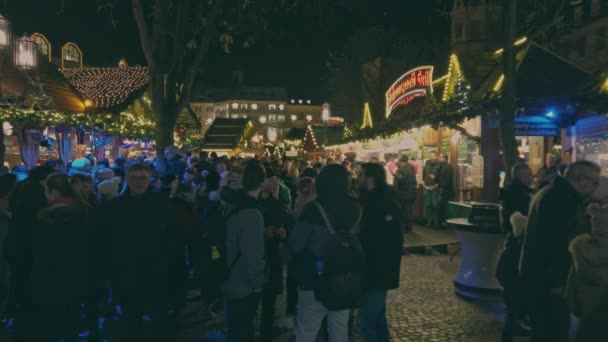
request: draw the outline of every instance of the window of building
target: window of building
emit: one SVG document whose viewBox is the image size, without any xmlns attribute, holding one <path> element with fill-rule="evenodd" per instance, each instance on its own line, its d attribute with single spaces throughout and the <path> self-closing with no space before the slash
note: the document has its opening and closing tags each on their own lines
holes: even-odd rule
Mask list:
<svg viewBox="0 0 608 342">
<path fill-rule="evenodd" d="M 277 115 L 275 114 L 270 114 L 268 117 L 268 121 L 271 122 L 276 122 L 277 120 Z"/>
<path fill-rule="evenodd" d="M 285 122 L 286 118 L 285 115 L 278 115 L 278 122 Z"/>
<path fill-rule="evenodd" d="M 584 57 L 586 54 L 586 44 L 585 37 L 582 37 L 577 40 L 577 52 L 579 56 L 580 57 Z"/>
<path fill-rule="evenodd" d="M 37 43 L 40 53 L 46 56 L 48 56 L 50 62 L 51 58 L 51 48 L 50 44 L 44 35 L 37 33 L 36 33 L 31 36 L 31 38 Z"/>
<path fill-rule="evenodd" d="M 80 63 L 81 59 L 81 54 L 78 48 L 75 44 L 68 43 L 64 48 L 64 59 L 67 61 L 75 62 Z"/>
<path fill-rule="evenodd" d="M 239 114 L 231 114 L 231 118 L 234 119 L 238 119 L 239 118 Z"/>
<path fill-rule="evenodd" d="M 606 34 L 606 30 L 605 28 L 601 28 L 597 30 L 596 35 L 596 48 L 597 50 L 601 50 L 605 48 L 606 46 L 606 39 L 608 38 Z"/>
</svg>

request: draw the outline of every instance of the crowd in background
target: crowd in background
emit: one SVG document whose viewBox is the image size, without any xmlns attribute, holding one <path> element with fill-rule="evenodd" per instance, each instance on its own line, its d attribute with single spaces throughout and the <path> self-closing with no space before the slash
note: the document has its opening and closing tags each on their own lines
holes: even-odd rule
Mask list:
<svg viewBox="0 0 608 342">
<path fill-rule="evenodd" d="M 219 157 L 215 154 L 179 155 L 174 147 L 168 147 L 163 157 L 154 160 L 117 158 L 113 161 L 79 158 L 67 164 L 53 159 L 26 172 L 20 167 L 0 175 L 0 300 L 3 323 L 10 323 L 15 341 L 77 341 L 85 329 L 89 341 L 108 339 L 118 341 L 170 341 L 175 337 L 176 321 L 185 306 L 188 289 L 198 288 L 206 307 L 201 315 L 210 318 L 225 311 L 227 341 L 254 341 L 254 331 L 259 331 L 259 341 L 271 341 L 276 328 L 295 329 L 296 341 L 313 341 L 322 329 L 332 342 L 347 341 L 352 330 L 352 308 L 360 307 L 361 334 L 369 341 L 388 340 L 388 323 L 386 319 L 386 292 L 398 286 L 403 243 L 402 228 L 407 225 L 407 213 L 400 204 L 402 196 L 387 183 L 386 165 L 375 163 L 353 165 L 344 158 L 291 159 Z M 118 328 L 112 337 L 98 324 L 100 318 L 118 320 Z M 277 296 L 284 293 L 286 297 L 286 312 L 275 313 Z M 260 304 L 262 308 L 259 327 L 254 330 L 253 323 Z"/>
<path fill-rule="evenodd" d="M 198 288 L 205 305 L 201 316 L 211 318 L 224 310 L 227 341 L 256 341 L 272 341 L 277 328 L 294 329 L 296 342 L 313 342 L 321 332 L 332 342 L 347 342 L 352 331 L 353 309 L 358 307 L 359 333 L 364 341 L 390 341 L 386 311 L 387 291 L 399 287 L 404 234 L 413 226 L 413 207 L 423 190 L 427 225 L 438 227 L 445 223 L 447 202 L 454 196 L 453 170 L 446 156 L 432 154 L 424 164 L 406 156 L 384 162 L 359 163 L 340 156 L 305 159 L 229 158 L 206 153 L 181 155 L 171 146 L 156 160 L 116 158 L 114 162 L 81 158 L 67 164 L 52 159 L 26 173 L 20 168 L 0 174 L 0 315 L 11 322 L 15 341 L 76 341 L 84 329 L 90 341 L 172 341 L 175 336 L 177 320 L 185 306 L 188 289 Z M 600 170 L 596 164 L 582 161 L 562 169 L 551 157 L 541 172 L 534 190 L 531 169 L 522 163 L 512 168 L 512 183 L 502 191 L 503 221 L 508 241 L 496 274 L 503 286 L 508 312 L 504 337 L 506 341 L 532 326 L 533 341 L 567 341 L 570 312 L 581 318 L 580 341 L 594 341 L 588 337 L 603 321 L 598 316 L 606 313 L 608 276 L 606 208 L 603 204 L 608 194 L 597 196 Z M 101 317 L 117 319 L 119 328 L 111 337 L 98 323 Z M 276 298 L 283 293 L 286 299 L 285 312 L 276 312 Z M 260 306 L 259 326 L 253 326 Z M 595 193 L 595 203 L 587 205 Z"/>
</svg>

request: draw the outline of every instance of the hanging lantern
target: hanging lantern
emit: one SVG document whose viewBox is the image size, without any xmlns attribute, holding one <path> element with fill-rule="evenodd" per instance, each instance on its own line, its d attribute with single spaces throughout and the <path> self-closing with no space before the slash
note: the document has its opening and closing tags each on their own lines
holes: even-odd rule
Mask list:
<svg viewBox="0 0 608 342">
<path fill-rule="evenodd" d="M 1 15 L 0 16 L 0 48 L 5 48 L 9 46 L 10 44 L 11 30 L 11 25 L 10 21 Z"/>
<path fill-rule="evenodd" d="M 37 64 L 36 42 L 28 37 L 24 36 L 16 40 L 15 65 L 23 69 L 32 69 L 36 68 Z"/>
</svg>

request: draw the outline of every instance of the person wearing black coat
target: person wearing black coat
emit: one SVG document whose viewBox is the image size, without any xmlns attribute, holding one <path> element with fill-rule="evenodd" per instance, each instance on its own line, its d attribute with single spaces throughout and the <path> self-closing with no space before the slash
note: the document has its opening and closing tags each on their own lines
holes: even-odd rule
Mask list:
<svg viewBox="0 0 608 342">
<path fill-rule="evenodd" d="M 438 205 L 438 214 L 440 223 L 444 225 L 446 224 L 447 216 L 447 208 L 449 201 L 453 200 L 455 194 L 454 183 L 454 169 L 450 164 L 448 156 L 444 154 L 440 155 L 441 164 L 438 173 L 439 192 Z"/>
<path fill-rule="evenodd" d="M 520 271 L 524 287 L 529 293 L 533 328 L 532 335 L 532 342 L 543 341 L 568 341 L 569 309 L 563 295 L 571 265 L 571 258 L 568 249 L 571 239 L 580 233 L 580 226 L 586 201 L 598 187 L 601 168 L 590 161 L 579 161 L 570 165 L 566 171 L 564 177 L 558 176 L 553 183 L 547 186 L 534 196 L 530 204 L 529 219 L 525 232 L 520 261 Z"/>
<path fill-rule="evenodd" d="M 417 187 L 418 185 L 416 177 L 416 172 L 414 166 L 409 161 L 409 157 L 404 155 L 400 158 L 399 167 L 394 176 L 394 184 L 400 195 L 401 206 L 403 207 L 403 211 L 405 215 L 405 221 L 403 225 L 404 232 L 411 230 L 412 226 L 413 213 L 412 212 L 413 205 L 416 199 L 417 193 Z"/>
<path fill-rule="evenodd" d="M 167 316 L 169 305 L 169 265 L 177 231 L 175 216 L 168 198 L 162 194 L 149 191 L 150 171 L 146 164 L 133 164 L 127 172 L 127 189 L 123 195 L 110 202 L 107 207 L 107 217 L 112 217 L 110 244 L 110 275 L 115 298 L 123 309 L 122 328 L 118 341 L 132 341 L 151 340 L 143 337 L 142 316 L 144 312 L 149 312 L 153 320 L 151 326 L 154 330 L 151 335 L 154 341 L 168 341 L 168 320 Z"/>
<path fill-rule="evenodd" d="M 362 165 L 359 182 L 363 212 L 360 228 L 360 239 L 366 258 L 366 271 L 367 289 L 362 300 L 359 312 L 362 341 L 377 341 L 388 342 L 390 338 L 386 313 L 386 299 L 388 290 L 399 288 L 401 261 L 403 246 L 403 235 L 401 231 L 401 209 L 398 203 L 398 195 L 386 183 L 386 174 L 384 168 L 379 164 L 373 162 Z"/>
<path fill-rule="evenodd" d="M 501 191 L 499 198 L 502 205 L 502 219 L 503 229 L 506 234 L 504 248 L 497 267 L 497 278 L 503 287 L 503 295 L 505 304 L 507 308 L 507 318 L 505 321 L 505 327 L 503 331 L 503 342 L 511 341 L 514 335 L 524 333 L 526 329 L 519 323 L 525 311 L 523 308 L 525 301 L 518 290 L 520 283 L 518 273 L 519 258 L 524 229 L 514 229 L 511 216 L 518 211 L 522 216 L 527 216 L 529 206 L 532 196 L 533 190 L 531 187 L 533 180 L 533 175 L 530 167 L 526 164 L 517 164 L 512 168 L 511 177 L 513 180 L 511 184 Z"/>
<path fill-rule="evenodd" d="M 276 302 L 276 297 L 283 292 L 283 262 L 281 253 L 282 245 L 286 242 L 287 234 L 295 222 L 290 209 L 279 200 L 279 180 L 275 172 L 271 170 L 266 171 L 269 178 L 266 182 L 266 186 L 260 197 L 260 207 L 264 218 L 265 234 L 266 265 L 268 278 L 263 290 L 262 301 L 262 316 L 260 329 L 261 341 L 272 341 L 272 335 Z"/>
<path fill-rule="evenodd" d="M 80 304 L 86 298 L 88 287 L 88 258 L 87 203 L 81 192 L 81 183 L 70 179 L 68 175 L 55 173 L 46 178 L 45 193 L 50 206 L 39 211 L 37 215 L 36 235 L 30 284 L 32 304 L 26 340 L 34 342 L 77 341 L 79 332 Z"/>
</svg>

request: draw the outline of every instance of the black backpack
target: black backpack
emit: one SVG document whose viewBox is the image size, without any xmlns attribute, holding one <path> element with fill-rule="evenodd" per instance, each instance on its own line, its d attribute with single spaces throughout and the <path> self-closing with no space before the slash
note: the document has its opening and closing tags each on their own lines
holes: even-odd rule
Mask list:
<svg viewBox="0 0 608 342">
<path fill-rule="evenodd" d="M 316 261 L 315 266 L 316 275 L 315 298 L 331 311 L 350 309 L 358 307 L 365 288 L 365 256 L 361 245 L 357 237 L 358 228 L 361 216 L 357 220 L 354 226 L 349 230 L 335 232 L 322 206 L 315 201 L 317 207 L 330 234 L 326 246 L 325 257 Z"/>
</svg>

